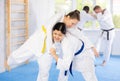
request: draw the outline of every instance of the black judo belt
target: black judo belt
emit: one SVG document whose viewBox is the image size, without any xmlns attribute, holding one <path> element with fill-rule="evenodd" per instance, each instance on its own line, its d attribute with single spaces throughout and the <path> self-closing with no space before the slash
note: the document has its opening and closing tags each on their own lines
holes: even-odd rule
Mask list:
<svg viewBox="0 0 120 81">
<path fill-rule="evenodd" d="M 82 44 L 81 48 L 73 55 L 76 56 L 80 54 L 81 54 L 82 50 L 83 52 L 84 47 L 84 43 L 81 39 Z M 73 77 L 72 68 L 73 60 L 70 65 L 69 70 L 70 73 Z M 68 71 L 67 69 L 64 73 L 65 77 L 67 75 Z"/>
<path fill-rule="evenodd" d="M 109 32 L 115 28 L 112 28 L 108 30 L 102 29 L 101 28 L 102 32 L 102 36 L 104 32 L 107 32 L 107 40 L 109 40 Z"/>
</svg>

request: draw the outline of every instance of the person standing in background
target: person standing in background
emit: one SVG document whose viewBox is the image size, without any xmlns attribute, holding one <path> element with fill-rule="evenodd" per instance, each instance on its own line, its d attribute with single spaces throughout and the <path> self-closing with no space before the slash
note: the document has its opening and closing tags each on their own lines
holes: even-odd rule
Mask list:
<svg viewBox="0 0 120 81">
<path fill-rule="evenodd" d="M 96 19 L 92 16 L 93 15 L 89 13 L 89 9 L 90 11 L 89 6 L 84 6 L 82 11 L 80 11 L 80 20 L 78 24 L 77 23 L 77 27 L 81 30 L 85 29 L 84 28 L 85 23 L 87 23 L 89 21 L 94 21 Z"/>
<path fill-rule="evenodd" d="M 102 64 L 103 66 L 106 65 L 106 64 L 109 60 L 110 59 L 110 55 L 112 47 L 113 40 L 115 35 L 114 25 L 111 13 L 106 9 L 102 9 L 99 5 L 96 5 L 93 10 L 95 11 L 96 15 L 96 17 L 100 25 L 100 28 L 102 32 L 101 35 L 99 44 L 100 42 L 104 43 L 104 47 L 103 45 L 104 49 L 103 51 L 104 57 Z M 99 45 L 98 48 L 100 47 Z"/>
</svg>

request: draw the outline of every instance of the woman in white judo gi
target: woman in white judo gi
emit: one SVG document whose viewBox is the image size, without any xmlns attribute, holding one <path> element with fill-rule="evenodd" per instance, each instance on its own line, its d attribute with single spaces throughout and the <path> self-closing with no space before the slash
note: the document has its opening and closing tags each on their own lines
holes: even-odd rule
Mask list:
<svg viewBox="0 0 120 81">
<path fill-rule="evenodd" d="M 66 27 L 64 23 L 59 22 L 56 24 L 55 25 L 52 30 L 52 39 L 53 43 L 52 48 L 54 48 L 55 49 L 57 54 L 58 54 L 60 57 L 62 53 L 61 42 L 63 39 L 66 33 Z M 52 59 L 50 55 L 49 48 L 46 53 L 47 55 L 43 55 L 41 59 L 40 57 L 38 60 L 39 70 L 37 81 L 48 81 L 46 77 L 44 76 L 48 76 L 49 75 L 49 69 L 50 69 L 51 64 L 52 63 L 46 64 L 44 63 L 48 63 L 44 61 L 50 61 L 51 62 L 51 58 Z M 44 73 L 44 71 L 46 75 L 47 73 L 48 75 L 41 76 L 44 75 L 40 73 Z M 46 59 L 46 57 L 48 54 L 49 58 Z M 46 60 L 49 59 L 50 59 L 50 60 Z M 43 78 L 45 77 L 45 79 Z"/>
<path fill-rule="evenodd" d="M 103 45 L 104 49 L 103 51 L 104 57 L 104 61 L 103 59 L 102 65 L 103 65 L 107 64 L 105 63 L 109 61 L 110 57 L 111 50 L 113 41 L 115 34 L 114 26 L 112 16 L 110 12 L 106 9 L 102 9 L 101 7 L 97 5 L 97 6 L 94 7 L 94 10 L 97 15 L 98 16 L 96 16 L 98 21 L 100 25 L 100 28 L 102 32 L 101 34 L 101 38 L 99 44 L 100 42 L 104 43 L 104 47 Z M 98 49 L 99 51 L 99 48 Z"/>
<path fill-rule="evenodd" d="M 34 55 L 37 55 L 35 56 L 40 57 L 41 64 L 40 65 L 40 71 L 41 71 L 39 76 L 38 77 L 37 81 L 48 81 L 50 66 L 51 68 L 52 57 L 48 54 L 42 54 L 41 48 L 42 50 L 44 42 L 44 37 L 46 37 L 46 35 L 43 31 L 44 29 L 44 27 L 42 27 L 43 29 L 38 29 L 26 42 L 17 50 L 11 54 L 8 60 L 8 65 L 11 65 L 17 63 L 21 63 L 25 61 Z M 79 47 L 77 43 L 73 42 L 74 39 L 77 38 L 82 38 L 83 41 L 86 40 L 86 39 L 77 28 L 73 27 L 79 22 L 80 19 L 78 11 L 77 12 L 76 10 L 71 12 L 66 15 L 65 15 L 61 13 L 59 13 L 50 18 L 50 19 L 47 24 L 43 25 L 46 27 L 47 31 L 47 37 L 46 41 L 47 49 L 48 51 L 52 45 L 52 37 L 51 33 L 53 25 L 58 22 L 60 21 L 65 23 L 67 28 L 67 30 L 69 34 L 67 34 L 64 38 L 64 40 L 62 40 L 62 44 L 63 54 L 69 54 L 69 56 L 65 61 L 65 63 L 67 63 L 65 66 L 66 70 L 68 70 L 71 62 L 72 62 L 73 57 L 75 52 L 78 50 L 75 46 Z M 76 33 L 73 35 L 80 35 L 75 37 L 71 34 L 71 33 Z M 69 31 L 69 29 L 72 29 L 72 31 Z M 93 63 L 90 65 L 94 65 Z M 94 71 L 92 71 L 93 73 L 94 75 Z M 83 77 L 86 78 L 88 77 Z M 61 65 L 60 63 L 59 65 Z M 94 79 L 93 81 L 95 81 Z M 77 33 L 79 34 L 76 34 Z M 72 39 L 73 37 L 73 40 Z M 87 42 L 86 43 L 87 45 Z M 40 77 L 42 78 L 39 78 Z"/>
<path fill-rule="evenodd" d="M 45 52 L 49 50 L 49 49 L 52 45 L 52 38 L 51 31 L 52 33 L 52 28 L 54 25 L 56 23 L 60 21 L 65 23 L 68 28 L 74 26 L 72 25 L 76 25 L 79 20 L 79 14 L 75 11 L 73 11 L 64 16 L 64 14 L 63 13 L 59 13 L 50 18 L 50 20 L 43 26 L 39 29 L 37 29 L 35 33 L 25 42 L 22 46 L 11 54 L 8 59 L 7 63 L 10 67 L 11 66 L 15 64 L 19 64 L 24 62 L 34 56 L 39 57 L 37 58 L 41 58 L 38 60 L 42 62 L 38 63 L 40 64 L 40 75 L 38 77 L 37 81 L 48 81 L 50 66 L 51 68 L 52 57 L 48 54 L 43 52 Z M 45 45 L 45 38 L 46 40 L 46 45 L 47 49 L 45 51 L 44 47 L 45 49 L 44 43 Z M 69 40 L 65 41 L 68 42 L 69 42 Z M 75 53 L 70 52 L 73 54 Z M 47 35 L 47 39 L 46 37 Z"/>
<path fill-rule="evenodd" d="M 62 44 L 63 55 L 63 59 L 57 58 L 58 57 L 53 55 L 53 57 L 57 57 L 55 58 L 57 61 L 57 68 L 60 69 L 59 81 L 67 81 L 68 75 L 66 76 L 64 76 L 64 71 L 69 70 L 70 65 L 72 61 L 73 60 L 73 68 L 76 70 L 81 72 L 83 76 L 86 81 L 97 81 L 95 73 L 94 60 L 94 52 L 93 54 L 92 49 L 95 53 L 95 56 L 99 56 L 99 55 L 94 47 L 91 43 L 87 38 L 87 36 L 86 38 L 77 27 L 73 26 L 69 26 L 68 28 L 67 26 L 67 32 L 66 36 L 63 40 L 61 44 Z M 83 43 L 79 40 L 82 40 L 84 42 L 85 46 L 84 48 L 85 48 L 83 52 L 79 55 L 76 56 L 74 60 L 73 59 L 74 58 L 74 54 L 81 48 L 82 44 Z M 63 17 L 61 21 L 64 21 L 64 19 Z M 69 17 L 71 14 L 72 13 L 69 13 Z M 53 51 L 55 54 L 54 50 Z"/>
<path fill-rule="evenodd" d="M 64 23 L 60 22 L 59 22 L 55 24 L 52 30 L 52 39 L 53 43 L 52 47 L 55 48 L 58 55 L 61 54 L 62 51 L 60 50 L 62 50 L 61 47 L 60 43 L 62 40 L 66 32 L 66 27 Z M 41 79 L 45 76 L 40 76 L 42 72 L 43 73 L 47 71 L 46 70 L 49 66 L 49 69 L 51 65 L 47 64 L 46 65 L 46 67 L 45 67 L 44 63 L 46 62 L 43 61 L 47 61 L 46 60 L 51 62 L 51 59 L 53 58 L 48 58 L 49 60 L 46 59 L 46 57 L 50 57 L 50 56 L 49 52 L 50 54 L 49 49 L 45 52 L 43 53 L 46 55 L 42 55 L 38 56 L 38 60 L 39 70 L 40 72 L 38 74 L 38 79 L 37 77 L 38 80 L 36 81 L 42 81 L 40 80 L 44 81 L 44 79 Z M 16 57 L 17 58 L 13 58 L 11 58 L 11 55 L 8 59 L 8 65 L 10 65 L 10 66 L 14 63 L 9 63 L 14 60 L 15 61 L 14 64 L 18 64 L 16 62 L 16 60 L 19 60 L 19 55 L 18 57 L 17 54 L 15 54 L 14 54 L 14 56 L 15 57 L 15 56 L 16 55 Z M 40 69 L 42 68 L 47 68 L 44 70 L 45 69 Z M 24 58 L 23 59 L 24 61 Z"/>
<path fill-rule="evenodd" d="M 61 43 L 62 44 L 62 48 L 63 52 L 62 57 L 59 57 L 56 53 L 55 49 L 53 48 L 50 49 L 51 53 L 50 53 L 54 58 L 57 62 L 57 69 L 61 70 L 60 71 L 58 79 L 58 81 L 68 81 L 68 72 L 70 69 L 70 67 L 73 71 L 74 70 L 81 72 L 85 80 L 86 81 L 98 81 L 95 74 L 94 60 L 95 58 L 94 59 L 94 55 L 97 56 L 98 56 L 98 53 L 94 47 L 89 41 L 90 40 L 86 40 L 88 39 L 81 36 L 81 38 L 85 41 L 82 41 L 78 38 L 71 33 L 70 32 L 68 34 L 68 32 L 66 33 L 67 39 L 65 37 Z M 72 66 L 70 65 L 69 64 L 71 64 L 70 62 L 71 62 L 71 61 L 69 61 L 67 60 L 72 60 L 72 63 Z M 71 39 L 71 43 L 69 42 L 70 43 L 65 42 L 69 40 L 70 41 Z M 64 51 L 67 50 L 66 52 Z M 76 54 L 78 55 L 73 55 Z M 67 70 L 67 75 L 66 73 Z M 70 35 L 72 34 L 72 36 Z M 71 53 L 75 53 L 73 54 Z M 69 67 L 67 66 L 69 65 Z M 66 43 L 68 44 L 65 44 Z M 72 50 L 69 50 L 70 49 Z"/>
</svg>

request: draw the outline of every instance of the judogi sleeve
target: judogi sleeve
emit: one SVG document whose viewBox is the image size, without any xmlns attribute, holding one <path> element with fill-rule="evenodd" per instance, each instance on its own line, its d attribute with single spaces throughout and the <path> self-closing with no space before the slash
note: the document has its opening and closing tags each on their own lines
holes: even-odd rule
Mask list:
<svg viewBox="0 0 120 81">
<path fill-rule="evenodd" d="M 62 42 L 63 58 L 59 58 L 57 64 L 57 69 L 64 70 L 68 70 L 70 66 L 71 61 L 73 60 L 74 54 L 77 50 L 78 52 L 78 48 L 81 47 L 82 43 L 78 40 L 75 38 L 71 36 L 68 36 L 64 38 Z M 78 43 L 79 43 L 79 44 L 78 45 Z"/>
<path fill-rule="evenodd" d="M 41 29 L 41 27 L 37 29 L 36 30 L 31 36 L 30 36 L 28 40 L 26 40 L 24 44 L 18 49 L 17 50 L 21 51 L 21 50 L 25 49 L 23 50 L 28 50 L 37 55 L 38 57 L 43 45 L 45 35 L 44 37 L 44 33 Z M 47 31 L 48 37 L 47 42 L 50 42 L 51 44 L 51 31 L 53 26 L 56 22 L 60 20 L 63 15 L 63 13 L 59 13 L 57 14 L 50 18 L 52 19 L 48 21 L 50 22 L 46 21 L 48 22 L 44 25 L 47 29 Z"/>
<path fill-rule="evenodd" d="M 104 14 L 100 13 L 97 14 L 97 19 L 100 20 L 104 21 L 109 20 L 110 13 L 107 9 L 106 11 L 105 9 Z"/>
<path fill-rule="evenodd" d="M 109 29 L 114 27 L 114 25 L 111 13 L 107 10 L 106 9 L 102 15 L 102 13 L 98 13 L 97 15 L 97 19 L 99 22 L 101 29 Z"/>
<path fill-rule="evenodd" d="M 50 20 L 49 18 L 48 20 L 45 25 L 45 26 L 47 29 L 47 39 L 48 45 L 48 49 L 50 49 L 52 45 L 52 28 L 55 24 L 61 20 L 64 15 L 64 13 L 57 13 L 51 17 L 50 16 Z"/>
<path fill-rule="evenodd" d="M 86 17 L 87 21 L 91 21 L 96 20 L 92 15 L 88 14 L 86 14 Z"/>
<path fill-rule="evenodd" d="M 49 18 L 47 22 L 46 21 L 46 26 L 48 29 L 52 29 L 53 25 L 60 21 L 64 16 L 65 14 L 65 12 L 60 12 L 62 13 L 57 13 Z"/>
<path fill-rule="evenodd" d="M 80 31 L 77 27 L 74 27 L 70 29 L 69 32 L 75 36 L 77 38 L 81 40 L 85 43 L 85 48 L 87 48 L 85 49 L 90 48 L 94 46 L 90 40 L 89 41 L 88 37 L 87 37 L 83 34 L 84 33 Z"/>
</svg>

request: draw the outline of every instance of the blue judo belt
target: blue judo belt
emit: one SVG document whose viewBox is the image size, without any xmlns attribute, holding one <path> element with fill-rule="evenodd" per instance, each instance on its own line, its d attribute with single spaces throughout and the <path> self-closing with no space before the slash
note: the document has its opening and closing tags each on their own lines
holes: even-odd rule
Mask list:
<svg viewBox="0 0 120 81">
<path fill-rule="evenodd" d="M 75 56 L 81 54 L 82 50 L 83 52 L 84 47 L 84 43 L 81 39 L 82 44 L 81 48 L 73 55 Z M 73 76 L 72 70 L 73 60 L 70 65 L 69 70 L 70 74 Z M 67 75 L 68 71 L 67 69 L 64 73 L 65 77 Z"/>
</svg>

